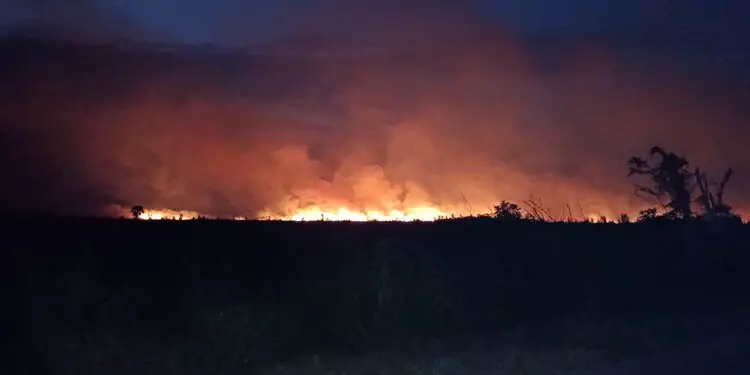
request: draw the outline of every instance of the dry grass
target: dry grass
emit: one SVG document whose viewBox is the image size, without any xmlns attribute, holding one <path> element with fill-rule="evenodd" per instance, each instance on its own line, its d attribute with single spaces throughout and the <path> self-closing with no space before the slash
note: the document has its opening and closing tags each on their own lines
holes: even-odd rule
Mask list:
<svg viewBox="0 0 750 375">
<path fill-rule="evenodd" d="M 445 340 L 417 340 L 383 349 L 367 351 L 358 355 L 338 355 L 334 353 L 317 353 L 258 369 L 259 375 L 393 375 L 412 374 L 416 375 L 553 374 L 574 374 L 633 360 L 689 348 L 702 340 L 732 334 L 750 333 L 750 309 L 738 309 L 727 312 L 710 314 L 668 314 L 609 319 L 585 320 L 581 318 L 571 318 L 547 325 L 520 327 L 494 339 L 468 338 Z"/>
</svg>

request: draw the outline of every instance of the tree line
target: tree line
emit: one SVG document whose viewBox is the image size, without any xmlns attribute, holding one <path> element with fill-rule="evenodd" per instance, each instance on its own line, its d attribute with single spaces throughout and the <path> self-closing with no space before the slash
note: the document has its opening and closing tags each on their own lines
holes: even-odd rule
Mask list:
<svg viewBox="0 0 750 375">
<path fill-rule="evenodd" d="M 634 183 L 634 194 L 654 206 L 640 211 L 637 221 L 644 222 L 659 220 L 677 220 L 700 219 L 714 222 L 719 221 L 730 221 L 741 222 L 741 218 L 724 199 L 727 186 L 734 173 L 734 169 L 728 168 L 719 181 L 710 180 L 705 172 L 697 167 L 693 168 L 685 157 L 669 152 L 658 146 L 653 146 L 646 158 L 635 156 L 630 158 L 627 163 L 629 168 L 628 177 L 639 177 L 643 182 Z M 539 199 L 532 198 L 523 202 L 528 207 L 524 210 L 516 203 L 502 201 L 494 207 L 491 216 L 497 219 L 508 220 L 558 221 L 542 203 Z M 622 214 L 616 222 L 627 223 L 632 221 L 627 214 Z M 574 221 L 571 208 L 567 205 L 568 221 Z M 601 216 L 598 222 L 608 222 L 608 218 Z M 583 221 L 593 221 L 582 214 Z"/>
</svg>

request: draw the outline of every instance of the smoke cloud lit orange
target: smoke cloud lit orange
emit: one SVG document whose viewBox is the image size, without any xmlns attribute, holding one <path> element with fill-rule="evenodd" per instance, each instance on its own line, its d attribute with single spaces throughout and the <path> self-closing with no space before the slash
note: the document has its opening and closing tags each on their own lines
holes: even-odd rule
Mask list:
<svg viewBox="0 0 750 375">
<path fill-rule="evenodd" d="M 27 58 L 7 84 L 15 94 L 0 113 L 6 134 L 28 134 L 29 146 L 10 150 L 18 166 L 9 177 L 3 203 L 21 210 L 107 214 L 109 205 L 170 209 L 153 213 L 161 216 L 264 217 L 292 219 L 409 220 L 488 213 L 501 199 L 518 203 L 536 195 L 557 217 L 618 217 L 621 212 L 633 214 L 648 205 L 632 195 L 632 181 L 627 179 L 627 159 L 657 144 L 686 156 L 694 164 L 717 174 L 730 165 L 739 172 L 727 192 L 727 200 L 742 211 L 746 205 L 750 155 L 745 152 L 747 113 L 738 105 L 748 98 L 747 91 L 721 84 L 714 75 L 668 69 L 669 61 L 650 64 L 601 44 L 562 43 L 551 48 L 493 30 L 435 43 L 425 39 L 421 46 L 390 53 L 305 55 L 230 55 L 215 57 L 105 50 L 85 69 L 81 57 Z"/>
</svg>

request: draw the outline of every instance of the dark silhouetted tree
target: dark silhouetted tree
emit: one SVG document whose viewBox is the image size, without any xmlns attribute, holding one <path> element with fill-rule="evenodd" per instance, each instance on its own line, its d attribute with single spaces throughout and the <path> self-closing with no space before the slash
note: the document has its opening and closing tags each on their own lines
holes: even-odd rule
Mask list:
<svg viewBox="0 0 750 375">
<path fill-rule="evenodd" d="M 657 156 L 661 158 L 657 163 L 652 165 L 650 161 L 635 157 L 631 158 L 628 162 L 630 166 L 629 177 L 635 174 L 647 176 L 651 182 L 651 186 L 635 185 L 636 195 L 656 202 L 666 211 L 661 217 L 669 219 L 689 218 L 693 216 L 692 204 L 697 203 L 700 207 L 701 217 L 709 220 L 725 218 L 740 219 L 732 211 L 732 207 L 724 202 L 724 196 L 726 187 L 734 172 L 731 168 L 725 172 L 720 182 L 709 182 L 704 172 L 697 167 L 693 173 L 688 169 L 689 163 L 685 158 L 672 153 L 668 153 L 659 147 L 653 147 L 650 152 L 652 157 Z M 699 189 L 699 195 L 693 199 L 693 193 L 696 187 Z M 711 186 L 717 186 L 715 192 L 711 190 Z"/>
<path fill-rule="evenodd" d="M 724 195 L 726 187 L 734 172 L 731 168 L 726 171 L 722 179 L 718 184 L 714 183 L 718 188 L 715 194 L 711 190 L 705 173 L 701 172 L 700 169 L 696 168 L 695 175 L 699 189 L 700 195 L 696 198 L 696 202 L 700 204 L 703 212 L 702 216 L 708 219 L 733 217 L 737 215 L 732 214 L 732 207 L 724 202 Z"/>
<path fill-rule="evenodd" d="M 139 205 L 138 205 L 131 207 L 131 213 L 133 217 L 133 219 L 139 219 L 141 216 L 145 211 L 144 207 Z"/>
<path fill-rule="evenodd" d="M 658 216 L 657 211 L 658 210 L 654 208 L 650 208 L 648 209 L 644 209 L 639 212 L 639 216 L 637 220 L 639 222 L 650 222 L 656 220 Z"/>
<path fill-rule="evenodd" d="M 493 217 L 497 219 L 506 220 L 520 220 L 522 217 L 521 209 L 517 204 L 513 203 L 503 200 L 499 204 L 494 206 Z"/>
<path fill-rule="evenodd" d="M 689 218 L 693 215 L 691 207 L 692 200 L 691 195 L 694 187 L 693 176 L 688 168 L 689 162 L 685 158 L 672 153 L 668 153 L 659 147 L 653 147 L 650 151 L 650 156 L 660 158 L 655 164 L 648 160 L 633 156 L 628 162 L 630 168 L 628 176 L 637 175 L 643 175 L 649 178 L 651 185 L 647 186 L 635 184 L 635 192 L 637 196 L 656 202 L 667 212 L 667 216 L 672 216 L 680 218 Z"/>
</svg>

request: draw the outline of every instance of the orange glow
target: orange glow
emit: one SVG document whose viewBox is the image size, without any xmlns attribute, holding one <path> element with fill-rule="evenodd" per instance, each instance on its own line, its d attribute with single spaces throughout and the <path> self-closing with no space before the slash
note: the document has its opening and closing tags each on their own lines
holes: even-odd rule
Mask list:
<svg viewBox="0 0 750 375">
<path fill-rule="evenodd" d="M 57 66 L 54 59 L 39 61 L 14 76 L 14 85 L 29 92 L 22 105 L 0 107 L 6 121 L 1 128 L 36 140 L 2 160 L 18 160 L 11 191 L 0 199 L 31 211 L 99 213 L 110 202 L 126 203 L 106 216 L 132 218 L 129 205 L 143 205 L 143 220 L 208 218 L 298 220 L 432 220 L 489 213 L 503 199 L 517 204 L 526 212 L 530 195 L 543 199 L 544 216 L 555 220 L 618 219 L 624 212 L 636 221 L 639 210 L 652 206 L 633 195 L 633 183 L 643 183 L 627 176 L 627 159 L 644 155 L 656 144 L 684 156 L 716 179 L 727 166 L 738 170 L 729 186 L 726 201 L 747 217 L 750 198 L 747 194 L 750 156 L 746 151 L 748 112 L 740 110 L 750 91 L 727 92 L 712 79 L 654 65 L 653 70 L 639 64 L 631 70 L 604 46 L 584 44 L 562 48 L 552 57 L 500 30 L 488 30 L 486 35 L 404 53 L 361 56 L 238 56 L 237 63 L 174 56 L 173 74 L 152 74 L 148 64 L 114 66 L 82 83 L 67 81 L 90 62 Z M 161 71 L 161 55 L 156 55 L 154 72 Z M 38 81 L 50 89 L 36 94 Z M 112 94 L 103 101 L 99 88 Z M 39 186 L 31 190 L 13 186 Z"/>
<path fill-rule="evenodd" d="M 206 216 L 194 211 L 186 210 L 158 209 L 154 209 L 144 208 L 144 212 L 137 217 L 142 220 L 191 220 Z M 105 212 L 106 216 L 117 217 L 124 217 L 131 218 L 133 214 L 130 207 L 126 207 L 118 205 L 110 205 Z"/>
<path fill-rule="evenodd" d="M 241 221 L 256 219 L 262 220 L 295 221 L 299 222 L 318 221 L 340 221 L 363 222 L 373 221 L 380 222 L 412 222 L 417 221 L 430 222 L 443 219 L 475 217 L 492 214 L 490 209 L 480 212 L 468 212 L 464 210 L 438 207 L 426 205 L 400 209 L 383 210 L 375 209 L 364 209 L 360 210 L 343 207 L 326 207 L 313 205 L 303 208 L 295 209 L 286 214 L 274 214 L 268 211 L 264 211 L 257 215 L 251 216 L 238 215 L 225 217 L 230 220 Z M 142 220 L 175 220 L 179 221 L 201 219 L 223 219 L 219 216 L 199 213 L 194 211 L 184 210 L 158 209 L 146 209 L 138 218 Z M 619 217 L 603 215 L 599 213 L 586 212 L 581 216 L 570 213 L 557 215 L 553 212 L 549 218 L 545 216 L 546 220 L 564 222 L 583 222 L 600 223 L 603 216 L 610 223 L 618 222 Z M 132 218 L 130 208 L 114 205 L 107 210 L 107 216 Z M 637 211 L 628 213 L 633 222 L 639 217 Z M 528 210 L 521 210 L 525 215 Z"/>
<path fill-rule="evenodd" d="M 146 220 L 190 220 L 198 218 L 202 216 L 199 213 L 191 211 L 177 211 L 165 209 L 161 209 L 157 210 L 146 209 L 143 213 L 139 215 L 139 219 Z"/>
<path fill-rule="evenodd" d="M 187 211 L 160 210 L 154 210 L 146 209 L 143 213 L 139 215 L 139 219 L 148 220 L 189 220 L 198 218 L 200 216 L 197 212 Z"/>
<path fill-rule="evenodd" d="M 294 221 L 356 221 L 360 222 L 369 221 L 434 221 L 441 218 L 450 216 L 449 214 L 435 207 L 416 207 L 403 210 L 392 210 L 386 211 L 370 209 L 359 211 L 352 210 L 345 208 L 331 209 L 327 209 L 316 206 L 310 207 L 298 210 L 287 216 L 269 215 L 260 215 L 272 219 Z"/>
<path fill-rule="evenodd" d="M 459 214 L 452 214 L 435 207 L 415 207 L 402 210 L 394 209 L 389 211 L 369 209 L 359 211 L 346 208 L 322 208 L 318 206 L 313 206 L 297 210 L 287 215 L 272 214 L 267 212 L 259 214 L 258 218 L 269 220 L 294 221 L 354 221 L 358 222 L 373 221 L 432 221 L 453 216 L 464 216 Z M 139 214 L 138 219 L 145 220 L 192 220 L 201 218 L 216 219 L 221 218 L 213 215 L 201 214 L 195 211 L 162 209 L 144 209 L 144 213 Z M 112 206 L 109 211 L 109 216 L 122 217 L 132 217 L 132 213 L 129 208 L 118 206 Z M 231 217 L 231 220 L 240 221 L 248 220 L 248 216 L 236 215 Z"/>
</svg>

